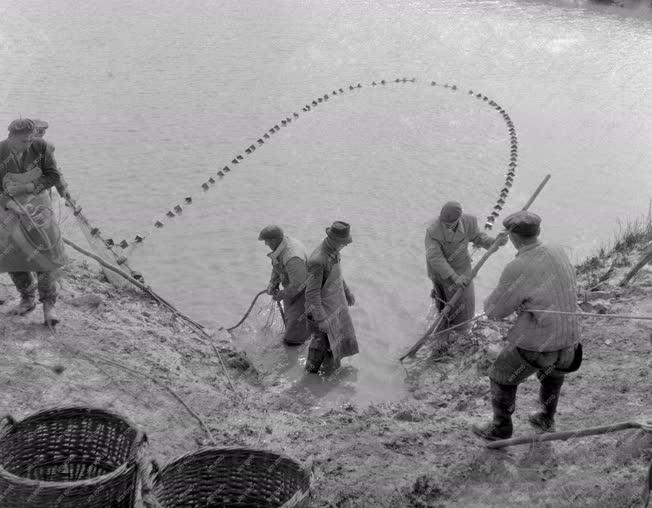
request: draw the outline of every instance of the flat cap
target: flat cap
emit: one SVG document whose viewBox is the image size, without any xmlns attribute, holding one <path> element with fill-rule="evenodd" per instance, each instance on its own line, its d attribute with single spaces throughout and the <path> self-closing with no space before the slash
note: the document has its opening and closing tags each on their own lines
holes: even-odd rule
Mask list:
<svg viewBox="0 0 652 508">
<path fill-rule="evenodd" d="M 262 229 L 259 235 L 258 240 L 264 240 L 279 239 L 279 240 L 284 238 L 283 230 L 279 226 L 275 225 L 268 225 Z"/>
<path fill-rule="evenodd" d="M 524 210 L 522 210 L 509 215 L 509 216 L 504 219 L 503 226 L 510 231 L 526 237 L 539 235 L 541 219 L 537 214 Z"/>
<path fill-rule="evenodd" d="M 35 123 L 30 119 L 24 118 L 14 120 L 10 123 L 8 127 L 8 131 L 12 134 L 21 134 L 30 133 L 34 132 L 35 128 Z"/>
</svg>

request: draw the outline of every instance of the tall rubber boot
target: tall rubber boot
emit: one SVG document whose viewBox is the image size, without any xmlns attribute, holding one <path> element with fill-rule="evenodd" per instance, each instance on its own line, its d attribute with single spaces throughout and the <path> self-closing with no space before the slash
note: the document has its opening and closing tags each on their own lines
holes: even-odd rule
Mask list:
<svg viewBox="0 0 652 508">
<path fill-rule="evenodd" d="M 536 429 L 542 432 L 554 432 L 555 428 L 554 416 L 556 412 L 558 402 L 561 388 L 564 381 L 564 376 L 556 377 L 546 376 L 539 380 L 541 383 L 539 393 L 539 398 L 540 410 L 529 415 L 529 421 Z"/>
<path fill-rule="evenodd" d="M 491 401 L 493 409 L 493 420 L 483 425 L 473 425 L 472 430 L 475 434 L 487 440 L 492 441 L 511 438 L 513 431 L 511 416 L 514 411 L 515 407 L 516 394 L 518 385 L 503 385 L 491 380 Z"/>
<path fill-rule="evenodd" d="M 60 322 L 54 310 L 54 303 L 47 301 L 43 302 L 44 324 L 46 326 L 51 326 L 53 327 Z"/>
</svg>

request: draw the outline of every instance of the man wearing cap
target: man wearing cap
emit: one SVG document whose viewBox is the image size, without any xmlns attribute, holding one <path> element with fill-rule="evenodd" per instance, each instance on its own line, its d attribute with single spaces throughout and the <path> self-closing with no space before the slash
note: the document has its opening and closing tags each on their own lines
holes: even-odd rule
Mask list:
<svg viewBox="0 0 652 508">
<path fill-rule="evenodd" d="M 577 370 L 581 362 L 581 345 L 579 341 L 579 326 L 576 316 L 536 312 L 537 310 L 558 311 L 573 313 L 577 312 L 575 271 L 562 247 L 542 244 L 538 240 L 541 218 L 535 214 L 527 211 L 520 211 L 507 217 L 503 223 L 517 252 L 516 258 L 505 267 L 497 287 L 486 300 L 484 306 L 487 316 L 492 319 L 502 319 L 516 312 L 517 318 L 506 337 L 507 343 L 490 369 L 491 397 L 494 419 L 483 426 L 473 425 L 473 432 L 488 440 L 507 439 L 513 432 L 511 417 L 514 410 L 517 386 L 536 371 L 540 384 L 539 398 L 541 409 L 530 416 L 530 422 L 536 429 L 544 432 L 554 430 L 554 417 L 565 373 Z"/>
<path fill-rule="evenodd" d="M 272 252 L 268 254 L 272 264 L 272 271 L 270 281 L 267 288 L 267 293 L 277 301 L 282 301 L 285 312 L 285 333 L 283 339 L 286 344 L 291 345 L 303 344 L 308 338 L 310 334 L 305 317 L 305 286 L 307 275 L 307 256 L 305 247 L 298 241 L 285 234 L 278 225 L 269 225 L 261 230 L 258 239 L 265 242 Z M 283 284 L 283 289 L 279 291 L 279 284 Z"/>
<path fill-rule="evenodd" d="M 487 249 L 491 246 L 495 239 L 480 231 L 476 217 L 462 212 L 462 207 L 459 202 L 449 201 L 442 207 L 439 217 L 430 224 L 425 235 L 425 244 L 427 267 L 427 273 L 433 284 L 431 295 L 436 301 L 440 313 L 458 289 L 464 287 L 465 289 L 455 308 L 451 310 L 447 322 L 448 326 L 460 324 L 474 317 L 475 307 L 474 285 L 470 278 L 472 270 L 470 254 L 468 250 L 469 243 Z M 499 245 L 504 245 L 507 241 L 506 237 L 499 240 Z"/>
<path fill-rule="evenodd" d="M 340 251 L 352 241 L 349 224 L 341 221 L 335 221 L 326 231 L 326 237 L 310 256 L 308 262 L 308 276 L 306 284 L 306 314 L 312 335 L 305 369 L 311 373 L 318 373 L 322 364 L 329 369 L 339 368 L 342 357 L 356 355 L 359 351 L 352 320 L 348 308 L 355 303 L 355 299 L 343 278 L 340 265 Z"/>
<path fill-rule="evenodd" d="M 46 131 L 49 126 L 48 122 L 42 120 L 36 119 L 32 119 L 35 126 L 35 130 L 33 134 L 33 138 L 36 139 L 36 138 L 43 139 Z M 59 195 L 63 198 L 68 200 L 72 199 L 69 193 L 67 184 L 60 172 L 60 177 L 58 182 L 54 185 Z M 47 141 L 46 142 L 51 153 L 53 153 L 55 149 L 54 145 Z"/>
<path fill-rule="evenodd" d="M 18 119 L 9 124 L 9 137 L 0 143 L 0 272 L 8 272 L 21 296 L 21 301 L 12 313 L 23 315 L 35 309 L 35 290 L 32 272 L 36 272 L 39 297 L 43 304 L 44 324 L 54 325 L 59 322 L 53 310 L 56 300 L 55 272 L 67 262 L 60 231 L 53 215 L 50 199 L 45 191 L 58 183 L 60 176 L 52 151 L 44 140 L 33 137 L 35 127 L 34 122 L 28 119 Z"/>
</svg>

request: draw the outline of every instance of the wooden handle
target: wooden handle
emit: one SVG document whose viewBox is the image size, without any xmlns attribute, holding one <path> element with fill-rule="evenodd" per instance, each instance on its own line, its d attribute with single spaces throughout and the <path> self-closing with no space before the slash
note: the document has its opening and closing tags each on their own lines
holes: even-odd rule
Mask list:
<svg viewBox="0 0 652 508">
<path fill-rule="evenodd" d="M 486 444 L 487 448 L 496 449 L 514 445 L 540 442 L 558 440 L 566 440 L 570 438 L 580 437 L 603 434 L 633 428 L 639 428 L 642 426 L 637 422 L 623 422 L 610 425 L 560 432 L 538 434 L 529 436 L 496 441 Z"/>
</svg>

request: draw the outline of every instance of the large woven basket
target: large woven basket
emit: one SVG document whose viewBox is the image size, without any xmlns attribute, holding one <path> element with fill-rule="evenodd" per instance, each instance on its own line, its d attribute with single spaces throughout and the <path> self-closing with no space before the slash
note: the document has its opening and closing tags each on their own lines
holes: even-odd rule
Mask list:
<svg viewBox="0 0 652 508">
<path fill-rule="evenodd" d="M 288 457 L 267 451 L 243 448 L 215 448 L 211 447 L 183 455 L 159 470 L 155 467 L 153 479 L 153 493 L 160 506 L 164 508 L 253 507 L 308 507 L 312 476 L 299 463 Z"/>
<path fill-rule="evenodd" d="M 7 423 L 0 430 L 0 506 L 7 508 L 55 507 L 64 508 L 100 507 L 105 508 L 131 508 L 134 504 L 138 478 L 141 445 L 146 441 L 146 437 L 123 417 L 103 410 L 79 407 L 46 410 L 30 416 L 19 422 L 10 417 L 6 417 Z"/>
</svg>

